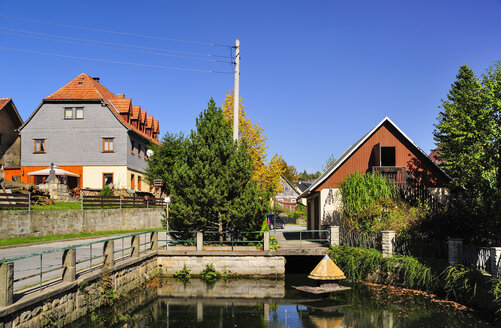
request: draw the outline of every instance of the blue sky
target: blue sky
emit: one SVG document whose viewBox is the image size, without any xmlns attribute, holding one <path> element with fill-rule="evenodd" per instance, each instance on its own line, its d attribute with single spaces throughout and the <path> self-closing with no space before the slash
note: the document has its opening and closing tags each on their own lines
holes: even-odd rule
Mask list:
<svg viewBox="0 0 501 328">
<path fill-rule="evenodd" d="M 235 1 L 12 1 L 0 0 L 0 97 L 12 97 L 22 117 L 26 119 L 42 100 L 82 72 L 101 77 L 102 84 L 115 93 L 122 93 L 160 120 L 161 132 L 188 132 L 194 127 L 195 119 L 212 96 L 219 106 L 233 86 L 233 75 L 174 70 L 156 67 L 126 65 L 31 53 L 38 52 L 157 66 L 170 66 L 230 72 L 229 49 L 224 47 L 164 40 L 168 38 L 198 41 L 231 46 L 238 37 L 241 41 L 241 74 L 240 93 L 249 116 L 262 124 L 268 137 L 269 155 L 278 153 L 299 170 L 318 171 L 332 153 L 337 157 L 387 115 L 426 152 L 434 147 L 432 134 L 441 101 L 447 93 L 460 65 L 466 63 L 479 74 L 495 61 L 501 59 L 501 0 L 455 1 Z M 128 33 L 118 34 L 39 23 L 34 20 Z M 111 43 L 132 45 L 135 52 L 113 49 Z M 154 55 L 151 51 L 194 57 L 198 59 Z M 75 39 L 99 41 L 106 47 L 89 46 L 89 42 Z M 61 36 L 74 43 L 54 42 L 54 35 Z M 196 56 L 185 52 L 217 55 L 222 57 Z M 184 53 L 164 52 L 150 48 L 177 50 Z M 139 34 L 161 38 L 146 38 L 128 34 Z M 199 58 L 220 60 L 226 62 L 210 62 Z M 28 19 L 18 21 L 4 16 Z M 4 48 L 31 51 L 20 52 Z"/>
</svg>

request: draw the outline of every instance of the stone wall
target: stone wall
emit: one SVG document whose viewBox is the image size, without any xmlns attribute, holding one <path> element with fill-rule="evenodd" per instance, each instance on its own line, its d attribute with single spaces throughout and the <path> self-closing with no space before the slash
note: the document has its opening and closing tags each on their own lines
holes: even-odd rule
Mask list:
<svg viewBox="0 0 501 328">
<path fill-rule="evenodd" d="M 245 299 L 281 298 L 285 297 L 285 281 L 274 279 L 240 279 L 220 280 L 216 282 L 208 289 L 206 283 L 200 279 L 191 279 L 189 288 L 186 287 L 183 281 L 174 279 L 168 279 L 165 284 L 161 285 L 158 289 L 157 293 L 159 297 L 175 297 L 186 298 L 190 297 L 199 298 L 229 298 L 236 299 L 240 298 Z"/>
<path fill-rule="evenodd" d="M 125 209 L 106 209 L 84 210 L 50 210 L 42 211 L 12 210 L 6 210 L 0 211 L 0 238 L 6 238 L 36 236 L 42 236 L 58 234 L 67 234 L 89 232 L 146 229 L 152 229 L 161 228 L 161 222 L 163 209 L 159 208 L 127 208 Z"/>
<path fill-rule="evenodd" d="M 39 292 L 25 296 L 12 305 L 0 309 L 0 328 L 26 328 L 46 326 L 51 327 L 60 327 L 76 320 L 102 305 L 102 270 L 92 273 L 83 276 L 73 282 L 62 283 Z M 109 270 L 109 278 L 111 283 L 118 295 L 126 293 L 140 286 L 158 274 L 155 250 L 144 254 L 139 258 L 132 258 L 121 262 Z"/>
<path fill-rule="evenodd" d="M 159 273 L 166 275 L 172 275 L 183 269 L 184 265 L 191 270 L 191 274 L 198 274 L 205 269 L 207 264 L 213 264 L 215 268 L 218 272 L 226 272 L 230 274 L 243 275 L 250 275 L 273 276 L 277 275 L 281 276 L 285 274 L 285 258 L 281 256 L 253 255 L 239 254 L 239 252 L 233 252 L 226 255 L 192 254 L 188 255 L 173 255 L 166 251 L 159 250 L 158 259 Z"/>
</svg>

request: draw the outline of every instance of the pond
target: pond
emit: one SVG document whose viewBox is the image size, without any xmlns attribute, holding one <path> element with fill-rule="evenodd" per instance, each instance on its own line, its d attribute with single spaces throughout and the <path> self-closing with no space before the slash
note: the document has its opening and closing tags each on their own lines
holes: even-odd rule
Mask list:
<svg viewBox="0 0 501 328">
<path fill-rule="evenodd" d="M 115 303 L 113 307 L 95 312 L 67 327 L 80 327 L 177 327 L 313 327 L 323 328 L 346 327 L 494 327 L 494 325 L 480 319 L 471 312 L 459 309 L 451 303 L 435 300 L 421 293 L 393 288 L 358 283 L 349 285 L 351 290 L 335 293 L 328 297 L 314 296 L 295 290 L 292 285 L 315 285 L 304 275 L 287 275 L 285 280 L 275 279 L 231 279 L 210 285 L 198 279 L 192 279 L 187 283 L 169 278 L 158 279 Z"/>
</svg>

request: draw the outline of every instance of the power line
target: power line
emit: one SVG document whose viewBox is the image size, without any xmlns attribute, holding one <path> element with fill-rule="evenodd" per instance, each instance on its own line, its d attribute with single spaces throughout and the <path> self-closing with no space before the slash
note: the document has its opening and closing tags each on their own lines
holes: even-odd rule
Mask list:
<svg viewBox="0 0 501 328">
<path fill-rule="evenodd" d="M 108 33 L 122 35 L 138 37 L 153 39 L 178 42 L 193 44 L 213 46 L 222 47 L 229 47 L 226 45 L 208 42 L 194 41 L 191 40 L 177 39 L 157 36 L 141 34 L 132 33 L 100 29 L 81 26 L 64 24 L 49 22 L 24 18 L 0 15 L 0 17 L 8 19 L 30 22 L 58 26 L 71 28 L 92 31 Z"/>
<path fill-rule="evenodd" d="M 190 68 L 177 67 L 173 66 L 156 65 L 128 62 L 112 60 L 85 57 L 57 54 L 45 52 L 28 50 L 12 48 L 4 47 L 0 47 L 0 49 L 19 52 L 51 56 L 58 57 L 91 61 L 109 63 L 126 65 L 155 68 L 175 70 L 185 71 L 200 72 L 210 73 L 227 74 L 233 74 L 232 72 L 228 72 L 211 70 Z"/>
<path fill-rule="evenodd" d="M 213 62 L 229 63 L 229 61 L 218 60 L 216 59 L 203 58 L 188 56 L 170 54 L 138 50 L 130 49 L 104 45 L 79 42 L 73 41 L 61 40 L 49 37 L 38 36 L 32 35 L 26 35 L 4 31 L 0 31 L 0 33 L 10 35 L 33 38 L 37 39 L 48 40 L 57 42 L 87 46 L 99 47 L 104 48 L 139 53 L 156 55 L 190 59 L 197 60 Z M 1 30 L 5 28 L 0 27 Z"/>
<path fill-rule="evenodd" d="M 81 41 L 86 42 L 102 44 L 115 46 L 142 49 L 148 50 L 170 52 L 190 55 L 194 55 L 206 57 L 210 57 L 227 58 L 227 56 L 216 55 L 203 53 L 183 51 L 170 49 L 149 47 L 119 43 L 87 39 L 71 37 L 61 35 L 44 33 L 18 29 L 4 27 L 0 27 L 0 29 L 28 34 L 35 35 L 43 36 L 53 38 L 59 38 L 69 40 Z"/>
</svg>

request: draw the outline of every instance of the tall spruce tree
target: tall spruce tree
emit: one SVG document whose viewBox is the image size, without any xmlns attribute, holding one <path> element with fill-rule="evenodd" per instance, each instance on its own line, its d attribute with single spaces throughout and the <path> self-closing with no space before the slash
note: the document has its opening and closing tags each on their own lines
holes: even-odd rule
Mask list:
<svg viewBox="0 0 501 328">
<path fill-rule="evenodd" d="M 267 204 L 268 194 L 251 181 L 253 170 L 252 159 L 247 150 L 245 141 L 239 145 L 233 141 L 231 128 L 224 119 L 221 109 L 215 106 L 215 101 L 211 99 L 206 110 L 202 112 L 196 122 L 196 131 L 192 131 L 186 143 L 184 150 L 183 160 L 176 163 L 173 170 L 171 215 L 170 226 L 176 230 L 192 230 L 209 231 L 238 229 L 243 230 L 254 230 L 259 229 L 268 210 Z"/>
<path fill-rule="evenodd" d="M 472 241 L 486 244 L 501 240 L 500 217 L 498 208 L 501 208 L 499 198 L 499 176 L 500 124 L 499 117 L 501 86 L 501 77 L 499 64 L 490 68 L 480 81 L 466 64 L 461 66 L 456 80 L 452 85 L 446 100 L 442 100 L 442 110 L 439 115 L 434 135 L 442 166 L 454 180 L 451 192 L 451 203 L 448 212 L 448 217 L 453 220 L 447 228 L 449 233 L 464 237 Z"/>
<path fill-rule="evenodd" d="M 442 100 L 442 110 L 439 114 L 438 122 L 435 126 L 434 136 L 440 157 L 442 167 L 450 174 L 458 188 L 464 190 L 468 195 L 467 199 L 472 200 L 468 206 L 472 207 L 480 205 L 476 202 L 489 184 L 489 177 L 487 173 L 491 171 L 489 167 L 490 159 L 490 150 L 493 139 L 493 127 L 492 112 L 487 104 L 486 94 L 479 80 L 467 65 L 461 65 L 456 81 L 452 85 L 446 100 Z"/>
</svg>

